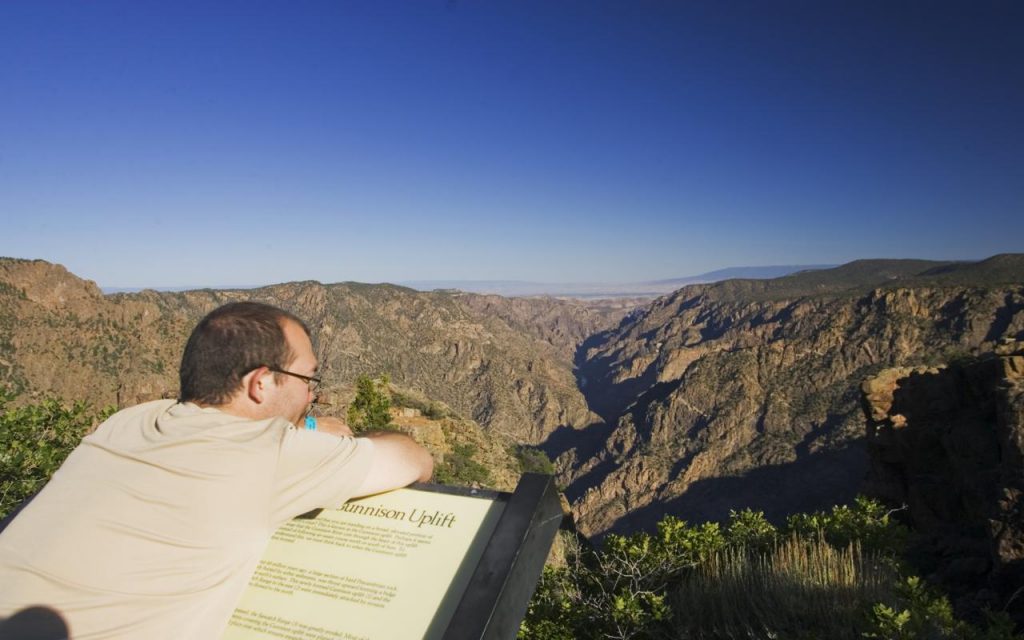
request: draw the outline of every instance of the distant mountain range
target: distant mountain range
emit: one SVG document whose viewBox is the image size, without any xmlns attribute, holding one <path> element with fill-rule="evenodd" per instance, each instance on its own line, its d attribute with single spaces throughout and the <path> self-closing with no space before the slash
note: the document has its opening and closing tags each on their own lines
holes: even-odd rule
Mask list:
<svg viewBox="0 0 1024 640">
<path fill-rule="evenodd" d="M 690 284 L 711 283 L 729 279 L 770 279 L 808 270 L 829 269 L 836 265 L 777 265 L 764 266 L 732 267 L 680 278 L 635 282 L 573 282 L 551 283 L 514 280 L 432 280 L 406 281 L 397 283 L 420 291 L 445 290 L 458 290 L 466 292 L 518 297 L 543 295 L 557 297 L 589 299 L 624 297 L 656 297 Z"/>
<path fill-rule="evenodd" d="M 425 280 L 403 281 L 393 283 L 419 291 L 456 290 L 471 293 L 494 294 L 510 297 L 545 296 L 586 299 L 633 297 L 656 297 L 690 284 L 710 283 L 728 279 L 762 279 L 775 278 L 802 271 L 831 268 L 837 265 L 785 265 L 781 266 L 762 266 L 732 267 L 680 278 L 635 282 L 542 282 L 515 280 Z M 242 285 L 139 287 L 101 287 L 102 293 L 132 293 L 147 289 L 164 292 L 186 291 L 207 289 L 220 290 L 254 289 L 264 285 Z"/>
<path fill-rule="evenodd" d="M 259 288 L 266 285 L 224 285 L 215 285 L 209 286 L 191 285 L 152 287 L 100 287 L 103 294 L 128 293 L 135 293 L 146 290 L 161 292 L 172 292 L 195 291 L 208 289 L 213 290 L 239 290 Z"/>
</svg>

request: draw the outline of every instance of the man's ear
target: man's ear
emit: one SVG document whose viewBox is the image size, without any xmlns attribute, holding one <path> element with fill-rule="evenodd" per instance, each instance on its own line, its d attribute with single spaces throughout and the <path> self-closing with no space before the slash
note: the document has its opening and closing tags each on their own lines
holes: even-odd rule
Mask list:
<svg viewBox="0 0 1024 640">
<path fill-rule="evenodd" d="M 273 375 L 267 367 L 263 366 L 251 371 L 243 377 L 242 381 L 246 394 L 251 401 L 257 404 L 262 404 L 266 398 L 267 388 L 270 383 L 270 377 L 267 377 Z"/>
</svg>

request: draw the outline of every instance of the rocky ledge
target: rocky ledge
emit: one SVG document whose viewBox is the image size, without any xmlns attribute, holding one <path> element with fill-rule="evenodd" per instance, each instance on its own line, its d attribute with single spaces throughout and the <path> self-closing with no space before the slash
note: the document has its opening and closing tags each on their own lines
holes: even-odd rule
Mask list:
<svg viewBox="0 0 1024 640">
<path fill-rule="evenodd" d="M 969 615 L 984 608 L 1009 611 L 1019 625 L 1024 624 L 1024 343 L 1007 341 L 987 356 L 939 367 L 891 368 L 865 381 L 862 387 L 870 462 L 866 491 L 891 503 L 906 505 L 910 524 L 922 536 L 918 552 L 923 572 L 950 591 L 960 612 Z"/>
</svg>

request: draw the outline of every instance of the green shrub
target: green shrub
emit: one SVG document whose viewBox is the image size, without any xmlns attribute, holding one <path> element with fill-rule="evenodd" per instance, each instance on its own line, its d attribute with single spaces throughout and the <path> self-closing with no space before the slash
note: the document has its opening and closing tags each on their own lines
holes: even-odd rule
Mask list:
<svg viewBox="0 0 1024 640">
<path fill-rule="evenodd" d="M 748 508 L 738 512 L 731 510 L 729 520 L 726 529 L 726 538 L 729 545 L 733 547 L 740 547 L 750 552 L 757 551 L 766 551 L 774 546 L 779 535 L 777 529 L 767 520 L 762 512 L 756 512 Z"/>
<path fill-rule="evenodd" d="M 9 406 L 14 397 L 8 390 L 0 389 L 0 518 L 4 517 L 22 502 L 40 489 L 92 427 L 113 413 L 114 409 L 110 407 L 97 413 L 81 402 L 68 406 L 54 399 L 45 399 L 36 404 L 15 407 Z"/>
<path fill-rule="evenodd" d="M 484 465 L 474 459 L 477 449 L 473 444 L 455 444 L 451 453 L 445 455 L 443 462 L 435 466 L 434 475 L 434 481 L 443 484 L 472 485 L 486 485 L 491 483 L 491 477 L 489 469 Z"/>
<path fill-rule="evenodd" d="M 685 573 L 700 565 L 727 544 L 718 524 L 712 523 L 693 526 L 670 516 L 659 522 L 654 535 L 639 533 L 628 536 L 608 535 L 601 551 L 567 544 L 567 567 L 545 570 L 521 628 L 521 638 L 544 640 L 550 637 L 595 638 L 640 638 L 665 636 L 672 629 L 672 611 L 666 600 L 670 587 L 678 582 Z"/>
<path fill-rule="evenodd" d="M 837 505 L 829 512 L 817 512 L 809 514 L 793 514 L 787 520 L 785 531 L 807 537 L 816 536 L 820 531 L 833 546 L 843 547 L 857 540 L 867 550 L 891 555 L 899 553 L 905 549 L 909 532 L 905 527 L 892 520 L 891 516 L 893 512 L 880 503 L 858 495 L 853 505 Z"/>
<path fill-rule="evenodd" d="M 553 475 L 555 471 L 551 461 L 544 452 L 537 448 L 526 445 L 516 445 L 514 449 L 514 454 L 519 466 L 520 473 L 536 473 L 549 475 Z"/>
<path fill-rule="evenodd" d="M 389 377 L 385 374 L 375 379 L 365 375 L 358 376 L 356 380 L 356 395 L 349 407 L 346 415 L 348 425 L 357 433 L 368 430 L 381 429 L 386 429 L 392 426 L 390 413 L 391 399 L 389 391 Z"/>
<path fill-rule="evenodd" d="M 520 630 L 520 638 L 531 640 L 605 638 L 677 638 L 681 640 L 751 638 L 798 640 L 873 638 L 891 640 L 1021 640 L 1006 614 L 990 615 L 988 624 L 978 628 L 956 620 L 946 598 L 923 587 L 919 579 L 907 575 L 899 559 L 906 551 L 908 530 L 891 520 L 892 512 L 877 502 L 860 497 L 850 506 L 838 506 L 827 512 L 792 515 L 781 532 L 756 511 L 732 512 L 724 530 L 714 523 L 692 526 L 671 516 L 662 519 L 654 534 L 638 533 L 627 536 L 608 535 L 601 550 L 575 544 L 566 544 L 567 566 L 544 570 Z"/>
<path fill-rule="evenodd" d="M 437 401 L 429 400 L 415 392 L 392 389 L 390 393 L 392 406 L 406 407 L 419 410 L 422 415 L 433 420 L 439 420 L 455 415 L 444 403 Z"/>
<path fill-rule="evenodd" d="M 918 576 L 907 576 L 895 584 L 895 597 L 887 604 L 883 602 L 876 603 L 872 608 L 870 617 L 871 627 L 863 637 L 879 640 L 1019 640 L 1022 636 L 1015 634 L 1012 621 L 1005 612 L 986 612 L 986 619 L 983 625 L 975 626 L 954 618 L 952 607 L 946 597 L 925 585 Z"/>
<path fill-rule="evenodd" d="M 421 409 L 421 413 L 425 416 L 433 420 L 440 420 L 453 414 L 451 412 L 444 404 L 434 401 L 427 402 L 426 408 Z"/>
</svg>

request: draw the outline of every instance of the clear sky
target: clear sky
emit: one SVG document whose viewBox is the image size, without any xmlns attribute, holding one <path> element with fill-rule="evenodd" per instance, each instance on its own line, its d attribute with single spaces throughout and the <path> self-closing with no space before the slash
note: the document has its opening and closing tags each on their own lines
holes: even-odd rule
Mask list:
<svg viewBox="0 0 1024 640">
<path fill-rule="evenodd" d="M 108 287 L 255 284 L 300 280 L 520 279 L 542 281 L 627 281 L 680 277 L 729 266 L 828 263 L 871 257 L 971 259 L 1024 248 L 1024 2 L 639 0 L 222 2 L 5 0 L 0 3 L 0 255 L 47 259 Z"/>
</svg>

